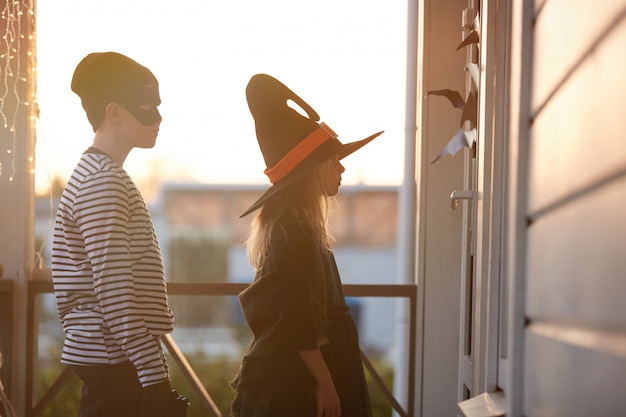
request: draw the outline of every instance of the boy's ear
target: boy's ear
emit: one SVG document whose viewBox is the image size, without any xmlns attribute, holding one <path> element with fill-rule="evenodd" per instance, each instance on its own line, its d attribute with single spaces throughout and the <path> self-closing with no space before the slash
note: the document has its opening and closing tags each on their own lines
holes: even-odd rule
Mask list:
<svg viewBox="0 0 626 417">
<path fill-rule="evenodd" d="M 119 119 L 121 115 L 121 110 L 122 108 L 120 104 L 114 102 L 110 102 L 105 108 L 105 118 L 114 121 Z"/>
</svg>

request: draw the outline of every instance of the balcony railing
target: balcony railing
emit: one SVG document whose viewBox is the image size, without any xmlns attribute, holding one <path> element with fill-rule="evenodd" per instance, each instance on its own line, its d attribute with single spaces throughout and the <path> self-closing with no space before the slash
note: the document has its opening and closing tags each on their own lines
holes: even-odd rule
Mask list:
<svg viewBox="0 0 626 417">
<path fill-rule="evenodd" d="M 36 309 L 37 296 L 53 292 L 52 279 L 36 279 L 28 282 L 28 314 L 27 318 L 28 338 L 26 349 L 27 358 L 26 371 L 27 375 L 24 379 L 25 396 L 26 404 L 31 404 L 26 409 L 26 417 L 39 417 L 73 376 L 69 366 L 65 368 L 36 403 L 34 405 L 33 384 L 37 358 Z M 352 297 L 368 297 L 403 298 L 409 300 L 408 347 L 408 355 L 407 360 L 408 374 L 407 388 L 409 393 L 414 392 L 415 384 L 416 322 L 416 305 L 417 293 L 415 285 L 349 285 L 344 285 L 344 295 Z M 170 335 L 163 337 L 163 343 L 184 377 L 200 399 L 203 409 L 211 415 L 217 417 L 222 417 L 222 414 L 200 380 L 196 373 Z M 230 283 L 168 282 L 168 292 L 171 295 L 200 296 L 235 296 L 245 289 L 248 284 Z M 409 395 L 406 409 L 399 403 L 365 354 L 361 352 L 364 365 L 398 416 L 407 417 L 414 415 L 414 399 Z M 49 270 L 44 275 L 49 276 Z"/>
</svg>

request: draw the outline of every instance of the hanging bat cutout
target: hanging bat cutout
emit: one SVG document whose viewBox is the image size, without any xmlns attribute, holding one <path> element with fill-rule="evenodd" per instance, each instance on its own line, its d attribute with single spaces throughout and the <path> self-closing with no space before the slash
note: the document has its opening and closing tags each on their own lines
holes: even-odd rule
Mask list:
<svg viewBox="0 0 626 417">
<path fill-rule="evenodd" d="M 431 165 L 447 154 L 455 156 L 458 151 L 465 147 L 471 148 L 475 142 L 476 138 L 476 129 L 474 129 L 467 131 L 463 129 L 459 129 L 448 143 L 441 152 L 431 163 Z"/>
<path fill-rule="evenodd" d="M 463 111 L 461 116 L 460 125 L 461 129 L 466 121 L 470 122 L 472 128 L 476 127 L 477 123 L 477 98 L 474 93 L 470 93 L 464 106 Z"/>
<path fill-rule="evenodd" d="M 462 99 L 460 94 L 456 91 L 447 89 L 430 91 L 427 95 L 437 95 L 446 97 L 452 103 L 454 107 L 462 109 L 462 112 L 459 124 L 459 128 L 453 137 L 437 157 L 431 163 L 435 162 L 448 153 L 453 157 L 461 148 L 466 147 L 471 148 L 475 142 L 477 121 L 477 96 L 472 92 L 469 93 L 466 102 Z M 469 122 L 471 130 L 464 130 L 465 122 Z"/>
<path fill-rule="evenodd" d="M 463 40 L 459 45 L 456 50 L 458 51 L 462 48 L 472 44 L 478 44 L 480 40 L 480 37 L 478 32 L 474 29 L 473 28 L 470 32 Z"/>
<path fill-rule="evenodd" d="M 428 92 L 427 96 L 434 95 L 446 97 L 455 108 L 463 109 L 465 105 L 465 101 L 459 92 L 454 90 L 448 89 L 442 89 L 440 90 L 436 90 Z"/>
<path fill-rule="evenodd" d="M 472 83 L 473 91 L 478 91 L 479 85 L 479 68 L 478 64 L 473 63 L 470 63 L 466 64 L 464 69 L 470 74 L 470 76 Z"/>
<path fill-rule="evenodd" d="M 454 135 L 437 157 L 430 163 L 433 164 L 447 154 L 455 156 L 458 151 L 465 147 L 471 148 L 476 141 L 477 133 L 478 101 L 477 97 L 479 88 L 480 69 L 478 63 L 471 62 L 465 65 L 465 71 L 469 73 L 471 81 L 469 92 L 465 101 L 459 92 L 449 89 L 445 89 L 430 91 L 426 96 L 433 95 L 442 96 L 448 99 L 454 107 L 462 110 L 461 116 L 458 129 Z M 473 24 L 465 26 L 470 30 L 457 48 L 457 51 L 464 47 L 480 44 L 480 32 L 479 34 L 480 22 L 479 16 L 477 13 L 472 23 Z"/>
</svg>

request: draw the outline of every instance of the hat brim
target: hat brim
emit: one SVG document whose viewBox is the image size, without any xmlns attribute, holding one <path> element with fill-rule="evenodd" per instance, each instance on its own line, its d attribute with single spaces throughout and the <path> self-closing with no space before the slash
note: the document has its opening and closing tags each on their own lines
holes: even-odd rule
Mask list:
<svg viewBox="0 0 626 417">
<path fill-rule="evenodd" d="M 342 159 L 356 151 L 383 133 L 385 131 L 380 131 L 361 140 L 343 144 L 338 154 L 329 154 L 322 158 L 316 160 L 312 163 L 292 175 L 287 176 L 282 180 L 269 187 L 244 213 L 239 216 L 239 218 L 243 218 L 263 206 L 265 202 L 274 197 L 278 193 L 295 180 L 301 177 L 304 173 L 308 172 L 320 164 L 337 155 Z"/>
</svg>

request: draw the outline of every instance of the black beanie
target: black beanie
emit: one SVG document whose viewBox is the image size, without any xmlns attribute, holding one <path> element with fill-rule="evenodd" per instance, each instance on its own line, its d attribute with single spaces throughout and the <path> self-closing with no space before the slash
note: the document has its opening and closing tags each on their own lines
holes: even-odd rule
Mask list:
<svg viewBox="0 0 626 417">
<path fill-rule="evenodd" d="M 80 98 L 88 119 L 95 132 L 104 118 L 106 105 L 112 102 L 118 102 L 127 104 L 132 101 L 133 94 L 148 85 L 158 86 L 158 81 L 150 70 L 124 55 L 114 52 L 90 53 L 78 64 L 74 72 L 71 84 L 71 88 Z"/>
</svg>

